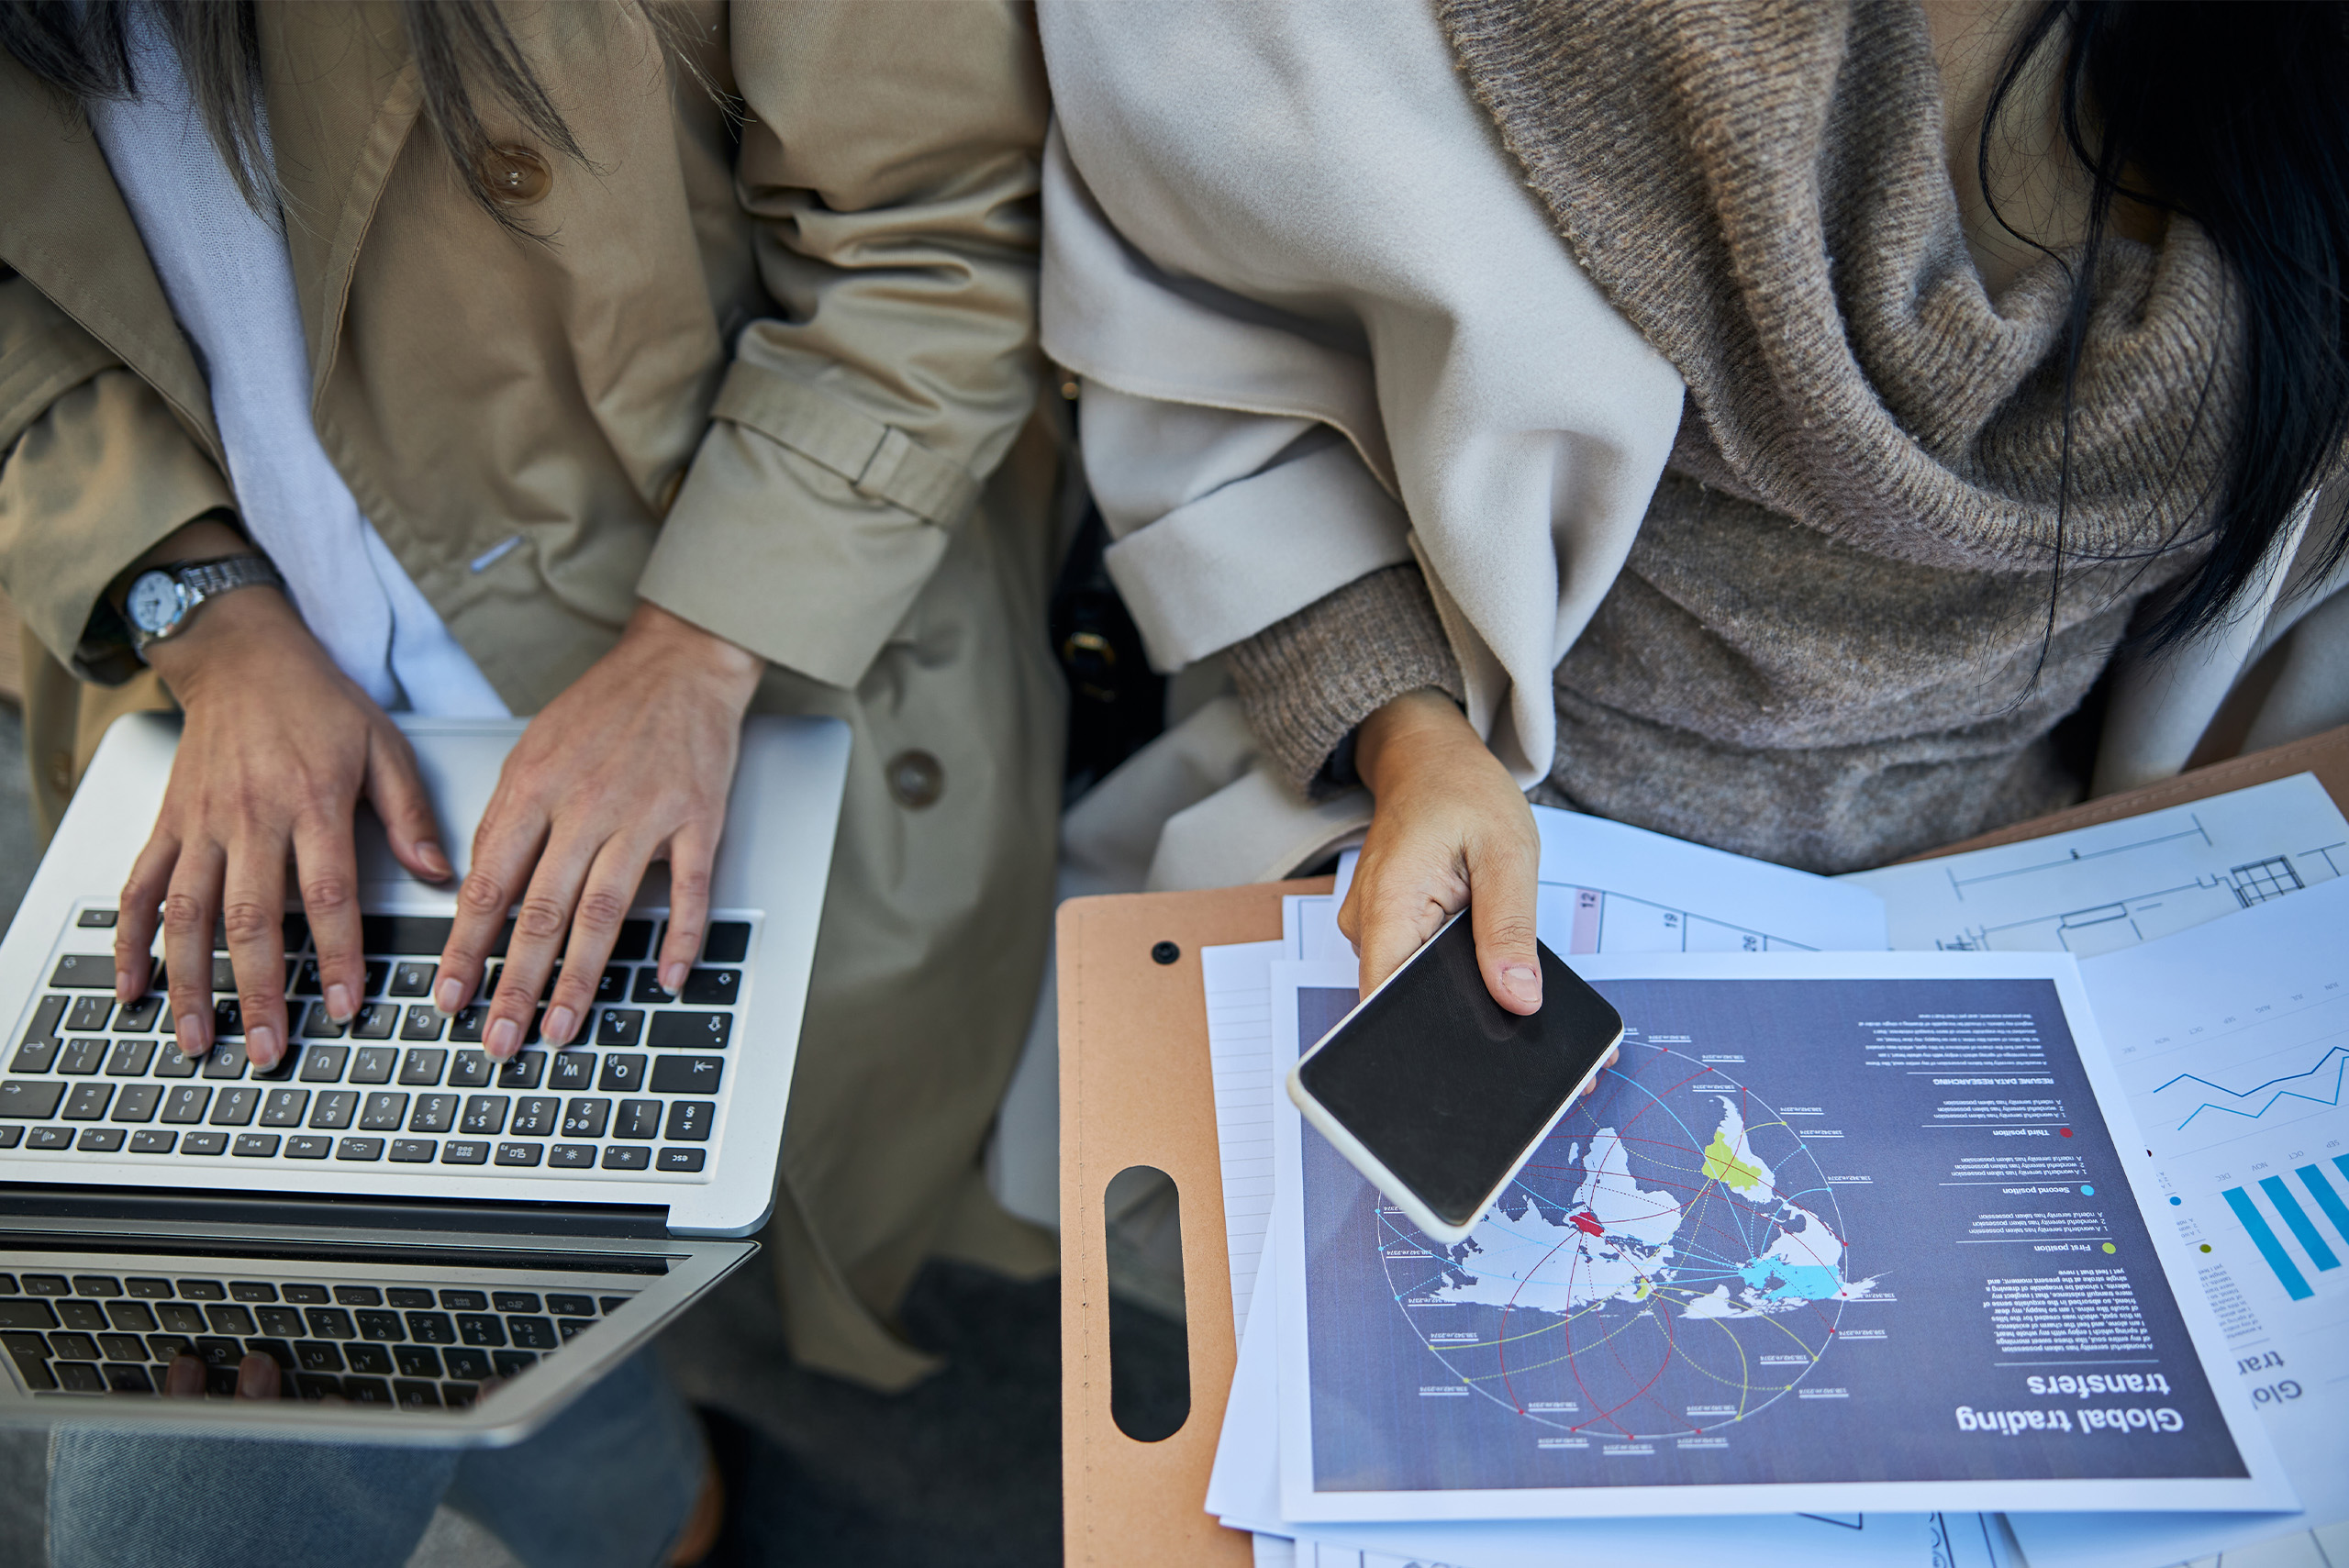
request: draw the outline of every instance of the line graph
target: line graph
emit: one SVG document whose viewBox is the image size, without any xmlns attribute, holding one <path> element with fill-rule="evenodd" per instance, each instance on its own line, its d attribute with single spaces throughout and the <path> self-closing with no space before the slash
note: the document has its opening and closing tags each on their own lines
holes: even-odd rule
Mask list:
<svg viewBox="0 0 2349 1568">
<path fill-rule="evenodd" d="M 2159 1095 L 2181 1084 L 2196 1085 L 2233 1104 L 2204 1098 L 2174 1125 L 2181 1132 L 2205 1112 L 2253 1120 L 2261 1119 L 2281 1101 L 2297 1100 L 2321 1106 L 2339 1107 L 2344 1081 L 2349 1078 L 2349 1047 L 2335 1045 L 2328 1049 L 2312 1066 L 2299 1073 L 2279 1076 L 2244 1090 L 2235 1090 L 2194 1073 L 2180 1073 L 2155 1086 L 2150 1093 Z M 2254 1110 L 2241 1107 L 2264 1095 L 2269 1096 Z M 2330 1070 L 2330 1088 L 2324 1088 L 2324 1076 Z"/>
</svg>

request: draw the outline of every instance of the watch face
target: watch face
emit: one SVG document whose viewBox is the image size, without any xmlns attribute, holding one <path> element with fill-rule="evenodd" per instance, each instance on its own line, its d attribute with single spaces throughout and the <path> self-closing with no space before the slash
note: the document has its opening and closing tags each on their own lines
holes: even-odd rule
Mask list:
<svg viewBox="0 0 2349 1568">
<path fill-rule="evenodd" d="M 182 591 L 173 577 L 161 571 L 150 571 L 135 579 L 128 595 L 126 607 L 133 625 L 142 631 L 155 636 L 169 630 L 180 617 L 183 606 Z"/>
</svg>

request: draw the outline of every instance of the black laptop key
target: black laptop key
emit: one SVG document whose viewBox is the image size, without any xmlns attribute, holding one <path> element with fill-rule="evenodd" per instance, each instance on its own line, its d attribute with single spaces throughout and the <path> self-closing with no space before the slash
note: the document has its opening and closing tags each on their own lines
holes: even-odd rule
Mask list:
<svg viewBox="0 0 2349 1568">
<path fill-rule="evenodd" d="M 305 1373 L 298 1375 L 295 1381 L 300 1397 L 305 1401 L 315 1402 L 342 1397 L 341 1380 L 337 1376 Z"/>
<path fill-rule="evenodd" d="M 194 1076 L 198 1070 L 199 1061 L 188 1057 L 180 1051 L 175 1041 L 168 1041 L 163 1044 L 152 1070 L 152 1076 L 162 1079 L 186 1079 Z"/>
<path fill-rule="evenodd" d="M 466 1098 L 460 1130 L 472 1135 L 494 1136 L 503 1131 L 509 1101 L 507 1095 L 478 1095 Z"/>
<path fill-rule="evenodd" d="M 105 1029 L 114 1008 L 112 995 L 88 995 L 74 999 L 63 1027 L 68 1030 L 78 1034 Z"/>
<path fill-rule="evenodd" d="M 23 1294 L 40 1296 L 63 1297 L 72 1295 L 71 1284 L 63 1274 L 28 1273 L 19 1276 Z"/>
<path fill-rule="evenodd" d="M 264 1102 L 260 1119 L 262 1126 L 278 1128 L 297 1128 L 301 1126 L 310 1097 L 310 1091 L 297 1088 L 280 1088 L 270 1091 Z"/>
<path fill-rule="evenodd" d="M 152 1381 L 143 1365 L 136 1364 L 117 1364 L 110 1362 L 103 1369 L 110 1393 L 120 1395 L 153 1395 L 156 1391 Z"/>
<path fill-rule="evenodd" d="M 640 962 L 650 957 L 654 923 L 648 919 L 629 919 L 621 922 L 616 936 L 612 954 L 614 960 L 625 962 Z"/>
<path fill-rule="evenodd" d="M 405 1092 L 384 1091 L 368 1094 L 359 1124 L 364 1131 L 395 1131 L 399 1129 L 406 1118 L 409 1097 Z"/>
<path fill-rule="evenodd" d="M 444 1017 L 435 1008 L 428 1005 L 411 1005 L 406 1007 L 400 1028 L 400 1038 L 405 1040 L 432 1040 L 440 1038 L 445 1024 Z"/>
<path fill-rule="evenodd" d="M 313 958 L 302 961 L 297 967 L 295 978 L 289 991 L 290 995 L 300 997 L 320 997 L 323 994 L 322 983 L 317 959 Z"/>
<path fill-rule="evenodd" d="M 287 1082 L 295 1078 L 301 1048 L 298 1044 L 291 1044 L 275 1065 L 267 1069 L 256 1069 L 253 1075 L 255 1082 L 276 1084 Z"/>
<path fill-rule="evenodd" d="M 159 1326 L 153 1308 L 145 1300 L 127 1298 L 107 1302 L 106 1312 L 109 1323 L 117 1331 L 142 1333 L 153 1332 Z"/>
<path fill-rule="evenodd" d="M 484 1306 L 493 1305 L 499 1313 L 521 1313 L 537 1314 L 544 1310 L 540 1296 L 534 1292 L 509 1290 L 499 1290 L 492 1293 Z"/>
<path fill-rule="evenodd" d="M 480 1350 L 458 1347 L 447 1349 L 438 1352 L 449 1376 L 479 1382 L 490 1378 L 494 1371 L 489 1356 Z"/>
<path fill-rule="evenodd" d="M 58 1310 L 62 1326 L 69 1329 L 95 1332 L 108 1327 L 102 1306 L 93 1301 L 68 1299 L 58 1302 Z"/>
<path fill-rule="evenodd" d="M 640 1044 L 646 1016 L 645 1010 L 640 1008 L 607 1007 L 598 1013 L 595 1039 L 595 1044 L 604 1047 L 633 1047 Z"/>
<path fill-rule="evenodd" d="M 391 1140 L 390 1157 L 394 1162 L 431 1163 L 436 1157 L 438 1146 L 436 1140 L 429 1139 L 404 1139 Z"/>
<path fill-rule="evenodd" d="M 0 1298 L 0 1329 L 22 1329 L 43 1330 L 58 1327 L 59 1321 L 54 1308 L 48 1301 L 19 1296 Z"/>
<path fill-rule="evenodd" d="M 115 1084 L 99 1082 L 78 1084 L 72 1090 L 62 1113 L 63 1119 L 78 1121 L 94 1121 L 103 1119 L 111 1100 Z"/>
<path fill-rule="evenodd" d="M 23 1138 L 25 1129 L 21 1125 L 11 1124 L 0 1125 L 0 1150 L 15 1149 Z"/>
<path fill-rule="evenodd" d="M 125 1084 L 117 1096 L 111 1119 L 117 1123 L 137 1124 L 149 1122 L 153 1119 L 164 1090 L 164 1085 L 150 1083 Z"/>
<path fill-rule="evenodd" d="M 602 1070 L 597 1086 L 602 1092 L 626 1094 L 641 1092 L 645 1086 L 644 1076 L 648 1057 L 639 1053 L 609 1053 L 603 1056 Z"/>
<path fill-rule="evenodd" d="M 269 1158 L 276 1155 L 281 1140 L 280 1135 L 273 1133 L 244 1133 L 237 1137 L 232 1147 L 234 1156 L 244 1158 Z"/>
<path fill-rule="evenodd" d="M 116 981 L 112 955 L 68 954 L 61 957 L 50 981 L 50 986 L 61 988 L 112 991 Z"/>
<path fill-rule="evenodd" d="M 45 1118 L 53 1115 L 68 1086 L 61 1082 L 21 1079 L 0 1080 L 0 1118 L 29 1119 Z"/>
<path fill-rule="evenodd" d="M 594 1326 L 594 1319 L 563 1318 L 556 1319 L 556 1326 L 562 1340 L 566 1343 L 582 1331 Z"/>
<path fill-rule="evenodd" d="M 396 998 L 422 997 L 429 995 L 436 965 L 433 961 L 408 961 L 394 964 L 386 989 L 389 996 Z"/>
<path fill-rule="evenodd" d="M 106 1393 L 106 1384 L 102 1373 L 96 1365 L 85 1362 L 60 1361 L 51 1364 L 60 1386 L 66 1391 L 79 1393 Z"/>
<path fill-rule="evenodd" d="M 714 1121 L 714 1105 L 707 1101 L 681 1099 L 670 1103 L 664 1138 L 674 1141 L 707 1141 Z"/>
<path fill-rule="evenodd" d="M 134 1276 L 126 1280 L 127 1293 L 131 1297 L 145 1300 L 170 1299 L 174 1293 L 172 1284 L 168 1279 L 141 1276 Z"/>
<path fill-rule="evenodd" d="M 635 1004 L 651 1006 L 674 1001 L 674 996 L 660 984 L 658 966 L 649 964 L 636 971 L 635 979 L 629 1000 Z"/>
<path fill-rule="evenodd" d="M 358 1162 L 362 1162 L 379 1161 L 382 1157 L 385 1140 L 380 1138 L 347 1137 L 339 1141 L 336 1157 L 339 1161 Z"/>
<path fill-rule="evenodd" d="M 436 1093 L 417 1095 L 407 1130 L 417 1133 L 445 1133 L 453 1129 L 462 1102 L 461 1096 L 453 1094 Z"/>
<path fill-rule="evenodd" d="M 259 1106 L 263 1091 L 256 1086 L 238 1085 L 222 1089 L 217 1094 L 209 1121 L 212 1125 L 240 1127 L 249 1125 Z"/>
<path fill-rule="evenodd" d="M 606 1134 L 613 1102 L 608 1097 L 572 1098 L 566 1106 L 562 1125 L 562 1136 L 573 1138 L 600 1139 Z"/>
<path fill-rule="evenodd" d="M 550 1293 L 545 1297 L 545 1311 L 558 1316 L 592 1317 L 596 1311 L 593 1298 L 587 1296 L 565 1293 Z"/>
<path fill-rule="evenodd" d="M 724 1058 L 692 1053 L 688 1055 L 663 1055 L 654 1060 L 650 1086 L 655 1093 L 707 1095 L 717 1092 L 723 1075 Z"/>
<path fill-rule="evenodd" d="M 599 978 L 594 1002 L 598 1005 L 621 1003 L 627 999 L 629 972 L 626 966 L 615 965 L 603 970 Z"/>
<path fill-rule="evenodd" d="M 706 1162 L 706 1151 L 697 1147 L 662 1147 L 658 1153 L 657 1167 L 661 1172 L 674 1173 L 697 1173 L 704 1169 Z"/>
<path fill-rule="evenodd" d="M 111 1042 L 100 1038 L 75 1038 L 68 1040 L 58 1057 L 55 1071 L 63 1075 L 85 1076 L 96 1073 L 103 1065 Z"/>
<path fill-rule="evenodd" d="M 389 1375 L 395 1368 L 392 1354 L 379 1343 L 362 1343 L 347 1346 L 345 1351 L 350 1369 L 354 1372 L 376 1375 Z"/>
<path fill-rule="evenodd" d="M 198 1337 L 195 1342 L 195 1352 L 208 1367 L 234 1369 L 242 1358 L 243 1349 L 237 1339 L 217 1336 Z"/>
<path fill-rule="evenodd" d="M 362 1099 L 359 1091 L 344 1089 L 317 1091 L 308 1124 L 313 1129 L 341 1129 L 351 1127 Z"/>
<path fill-rule="evenodd" d="M 659 1136 L 662 1102 L 650 1099 L 624 1099 L 619 1104 L 612 1136 L 621 1140 L 649 1140 Z"/>
<path fill-rule="evenodd" d="M 704 962 L 711 964 L 740 964 L 747 957 L 752 929 L 749 922 L 719 920 L 710 923 L 700 957 Z"/>
<path fill-rule="evenodd" d="M 321 1340 L 301 1340 L 293 1346 L 298 1367 L 303 1371 L 316 1373 L 338 1373 L 343 1370 L 345 1364 L 340 1349 L 333 1343 Z"/>
<path fill-rule="evenodd" d="M 352 1018 L 351 1029 L 351 1039 L 382 1040 L 390 1038 L 400 1018 L 402 1008 L 396 1004 L 386 1002 L 370 1002 L 362 1006 Z"/>
<path fill-rule="evenodd" d="M 546 1317 L 528 1316 L 513 1316 L 507 1319 L 507 1331 L 514 1345 L 521 1349 L 536 1351 L 550 1351 L 558 1347 L 561 1341 L 551 1321 Z"/>
<path fill-rule="evenodd" d="M 542 1051 L 524 1051 L 502 1064 L 497 1071 L 497 1086 L 506 1089 L 534 1089 L 539 1087 L 547 1060 L 547 1053 Z"/>
<path fill-rule="evenodd" d="M 231 1281 L 229 1284 L 229 1298 L 236 1302 L 250 1305 L 276 1302 L 279 1298 L 276 1287 L 270 1283 L 255 1281 Z"/>
<path fill-rule="evenodd" d="M 29 1150 L 50 1151 L 63 1151 L 72 1148 L 74 1135 L 72 1129 L 53 1126 L 35 1128 L 30 1130 L 25 1140 L 25 1147 Z"/>
<path fill-rule="evenodd" d="M 223 996 L 216 999 L 214 1006 L 214 1031 L 216 1039 L 242 1036 L 244 1032 L 240 1004 L 235 996 Z"/>
<path fill-rule="evenodd" d="M 184 1302 L 157 1303 L 156 1310 L 163 1329 L 184 1336 L 209 1332 L 209 1326 L 205 1320 L 201 1307 Z"/>
<path fill-rule="evenodd" d="M 441 1407 L 441 1400 L 437 1382 L 398 1379 L 393 1385 L 395 1401 L 401 1408 L 420 1409 Z"/>
<path fill-rule="evenodd" d="M 172 1088 L 162 1103 L 161 1120 L 167 1123 L 190 1124 L 200 1122 L 209 1104 L 213 1091 L 206 1085 L 189 1084 Z"/>
<path fill-rule="evenodd" d="M 405 1315 L 409 1339 L 423 1345 L 451 1345 L 457 1343 L 457 1336 L 451 1318 L 447 1314 L 436 1311 L 411 1311 Z M 439 1376 L 437 1370 L 415 1374 Z"/>
<path fill-rule="evenodd" d="M 215 1335 L 241 1337 L 252 1335 L 257 1330 L 250 1307 L 237 1304 L 222 1304 L 206 1307 L 204 1311 L 207 1325 Z"/>
<path fill-rule="evenodd" d="M 163 1001 L 160 995 L 147 995 L 123 1005 L 116 1016 L 113 1027 L 116 1033 L 146 1033 L 153 1029 Z"/>
<path fill-rule="evenodd" d="M 99 1348 L 105 1359 L 109 1362 L 144 1362 L 147 1358 L 146 1346 L 138 1335 L 115 1332 L 101 1332 L 96 1337 Z"/>
<path fill-rule="evenodd" d="M 695 967 L 690 972 L 678 999 L 690 1006 L 730 1006 L 739 999 L 740 970 L 732 968 Z"/>
<path fill-rule="evenodd" d="M 492 1351 L 492 1360 L 495 1373 L 499 1378 L 510 1378 L 518 1376 L 537 1363 L 539 1357 L 529 1351 Z"/>
<path fill-rule="evenodd" d="M 547 1083 L 549 1089 L 560 1091 L 584 1090 L 593 1088 L 596 1058 L 594 1052 L 586 1051 L 564 1051 L 556 1053 L 551 1059 Z"/>
<path fill-rule="evenodd" d="M 60 1026 L 72 998 L 58 995 L 50 995 L 43 997 L 36 1008 L 23 1039 L 27 1043 L 38 1040 L 54 1044 L 61 1039 Z"/>
<path fill-rule="evenodd" d="M 446 1086 L 451 1088 L 479 1088 L 488 1084 L 494 1075 L 494 1065 L 484 1051 L 475 1050 L 459 1050 L 454 1052 L 446 1077 Z"/>
<path fill-rule="evenodd" d="M 447 1140 L 442 1146 L 441 1162 L 450 1164 L 476 1165 L 486 1163 L 491 1145 L 484 1140 Z"/>
<path fill-rule="evenodd" d="M 509 1142 L 498 1143 L 494 1162 L 498 1166 L 516 1167 L 533 1167 L 540 1164 L 544 1146 L 536 1142 Z"/>
<path fill-rule="evenodd" d="M 462 1009 L 451 1018 L 448 1039 L 457 1042 L 479 1042 L 482 1039 L 488 1014 L 486 1004 L 476 1002 Z"/>
<path fill-rule="evenodd" d="M 350 1047 L 331 1045 L 310 1045 L 305 1049 L 299 1076 L 304 1083 L 333 1083 L 340 1080 L 350 1051 Z"/>
<path fill-rule="evenodd" d="M 264 1334 L 285 1339 L 298 1339 L 306 1336 L 306 1329 L 298 1308 L 285 1306 L 262 1306 L 253 1308 L 258 1326 Z"/>
<path fill-rule="evenodd" d="M 403 1085 L 430 1087 L 439 1084 L 449 1053 L 445 1049 L 430 1048 L 415 1048 L 406 1051 L 399 1072 L 399 1081 Z"/>
<path fill-rule="evenodd" d="M 351 1376 L 342 1379 L 343 1397 L 353 1404 L 389 1407 L 395 1402 L 388 1384 L 382 1378 Z"/>
<path fill-rule="evenodd" d="M 144 1075 L 156 1051 L 157 1041 L 145 1039 L 127 1038 L 117 1040 L 103 1070 L 107 1075 L 117 1077 L 139 1077 Z"/>
<path fill-rule="evenodd" d="M 436 961 L 449 940 L 453 921 L 447 917 L 390 915 L 362 915 L 362 947 L 366 953 L 405 956 L 412 955 Z"/>
<path fill-rule="evenodd" d="M 502 1347 L 507 1343 L 503 1319 L 494 1315 L 460 1313 L 455 1319 L 460 1339 L 465 1346 L 493 1349 Z"/>
<path fill-rule="evenodd" d="M 332 1017 L 323 1002 L 316 1002 L 308 1006 L 301 1022 L 301 1035 L 306 1040 L 335 1040 L 344 1037 L 348 1027 L 347 1021 L 339 1021 Z"/>
<path fill-rule="evenodd" d="M 398 1313 L 386 1309 L 361 1309 L 354 1316 L 362 1337 L 369 1340 L 383 1341 L 395 1341 L 406 1338 L 404 1327 Z M 353 1366 L 361 1366 L 354 1356 Z M 359 1370 L 370 1370 L 362 1366 Z"/>
<path fill-rule="evenodd" d="M 435 1304 L 431 1291 L 412 1287 L 387 1287 L 384 1293 L 384 1304 L 395 1308 L 428 1307 Z"/>
<path fill-rule="evenodd" d="M 113 1152 L 120 1151 L 127 1136 L 126 1130 L 119 1128 L 92 1128 L 83 1129 L 76 1140 L 75 1146 L 78 1151 L 92 1152 Z"/>
<path fill-rule="evenodd" d="M 95 1340 L 89 1333 L 59 1331 L 51 1334 L 50 1340 L 52 1354 L 55 1358 L 95 1362 L 99 1358 L 99 1351 Z"/>
<path fill-rule="evenodd" d="M 596 1149 L 594 1144 L 557 1143 L 550 1149 L 547 1162 L 550 1168 L 563 1169 L 593 1169 L 596 1163 Z"/>
<path fill-rule="evenodd" d="M 46 1073 L 51 1069 L 63 1044 L 58 1040 L 28 1039 L 18 1049 L 10 1064 L 11 1071 L 21 1073 Z"/>
<path fill-rule="evenodd" d="M 614 1144 L 606 1146 L 603 1151 L 602 1168 L 607 1170 L 646 1170 L 650 1165 L 651 1151 L 647 1147 Z"/>
<path fill-rule="evenodd" d="M 722 1050 L 729 1043 L 733 1015 L 722 1012 L 666 1009 L 653 1013 L 646 1042 L 654 1048 Z"/>
<path fill-rule="evenodd" d="M 220 1155 L 228 1148 L 229 1136 L 227 1132 L 210 1131 L 190 1131 L 182 1140 L 179 1151 L 184 1154 L 206 1156 Z"/>
<path fill-rule="evenodd" d="M 328 1158 L 331 1151 L 332 1140 L 320 1135 L 303 1134 L 287 1137 L 284 1153 L 288 1159 L 309 1160 L 322 1160 Z"/>
<path fill-rule="evenodd" d="M 208 1080 L 236 1080 L 241 1078 L 248 1065 L 240 1041 L 220 1040 L 202 1060 L 202 1075 Z"/>
<path fill-rule="evenodd" d="M 560 1120 L 561 1102 L 552 1096 L 523 1095 L 517 1100 L 507 1131 L 518 1137 L 542 1138 L 553 1134 Z"/>
<path fill-rule="evenodd" d="M 368 997 L 380 997 L 384 993 L 390 976 L 391 965 L 388 961 L 372 961 L 365 962 L 362 984 L 364 995 Z"/>
</svg>

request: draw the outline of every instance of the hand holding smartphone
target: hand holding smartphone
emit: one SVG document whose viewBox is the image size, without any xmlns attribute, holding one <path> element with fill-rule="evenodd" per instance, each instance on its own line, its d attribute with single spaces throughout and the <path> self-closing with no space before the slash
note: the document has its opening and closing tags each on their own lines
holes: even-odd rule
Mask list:
<svg viewBox="0 0 2349 1568">
<path fill-rule="evenodd" d="M 1543 981 L 1543 1006 L 1531 1016 L 1512 1015 L 1492 1000 L 1478 968 L 1471 924 L 1457 916 L 1304 1054 L 1287 1074 L 1287 1093 L 1305 1118 L 1429 1236 L 1449 1244 L 1461 1240 L 1608 1062 L 1623 1037 L 1623 1022 L 1614 1008 L 1543 945 L 1537 944 Z"/>
</svg>

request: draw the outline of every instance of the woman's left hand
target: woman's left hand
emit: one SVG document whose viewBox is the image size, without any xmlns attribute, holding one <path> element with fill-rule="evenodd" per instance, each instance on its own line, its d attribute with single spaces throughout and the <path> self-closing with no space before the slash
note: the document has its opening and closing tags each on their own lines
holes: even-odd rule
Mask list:
<svg viewBox="0 0 2349 1568">
<path fill-rule="evenodd" d="M 459 891 L 456 918 L 434 982 L 433 999 L 441 1011 L 454 1013 L 473 996 L 509 909 L 520 906 L 482 1039 L 489 1057 L 506 1061 L 519 1049 L 557 958 L 563 970 L 548 1001 L 542 1037 L 551 1047 L 569 1043 L 586 1018 L 620 926 L 650 862 L 666 857 L 671 875 L 670 922 L 657 959 L 660 984 L 679 990 L 700 948 L 708 913 L 712 869 L 739 750 L 742 719 L 764 667 L 760 658 L 651 604 L 640 604 L 618 643 L 533 719 L 504 764 L 499 783 L 474 836 L 471 867 Z"/>
</svg>

